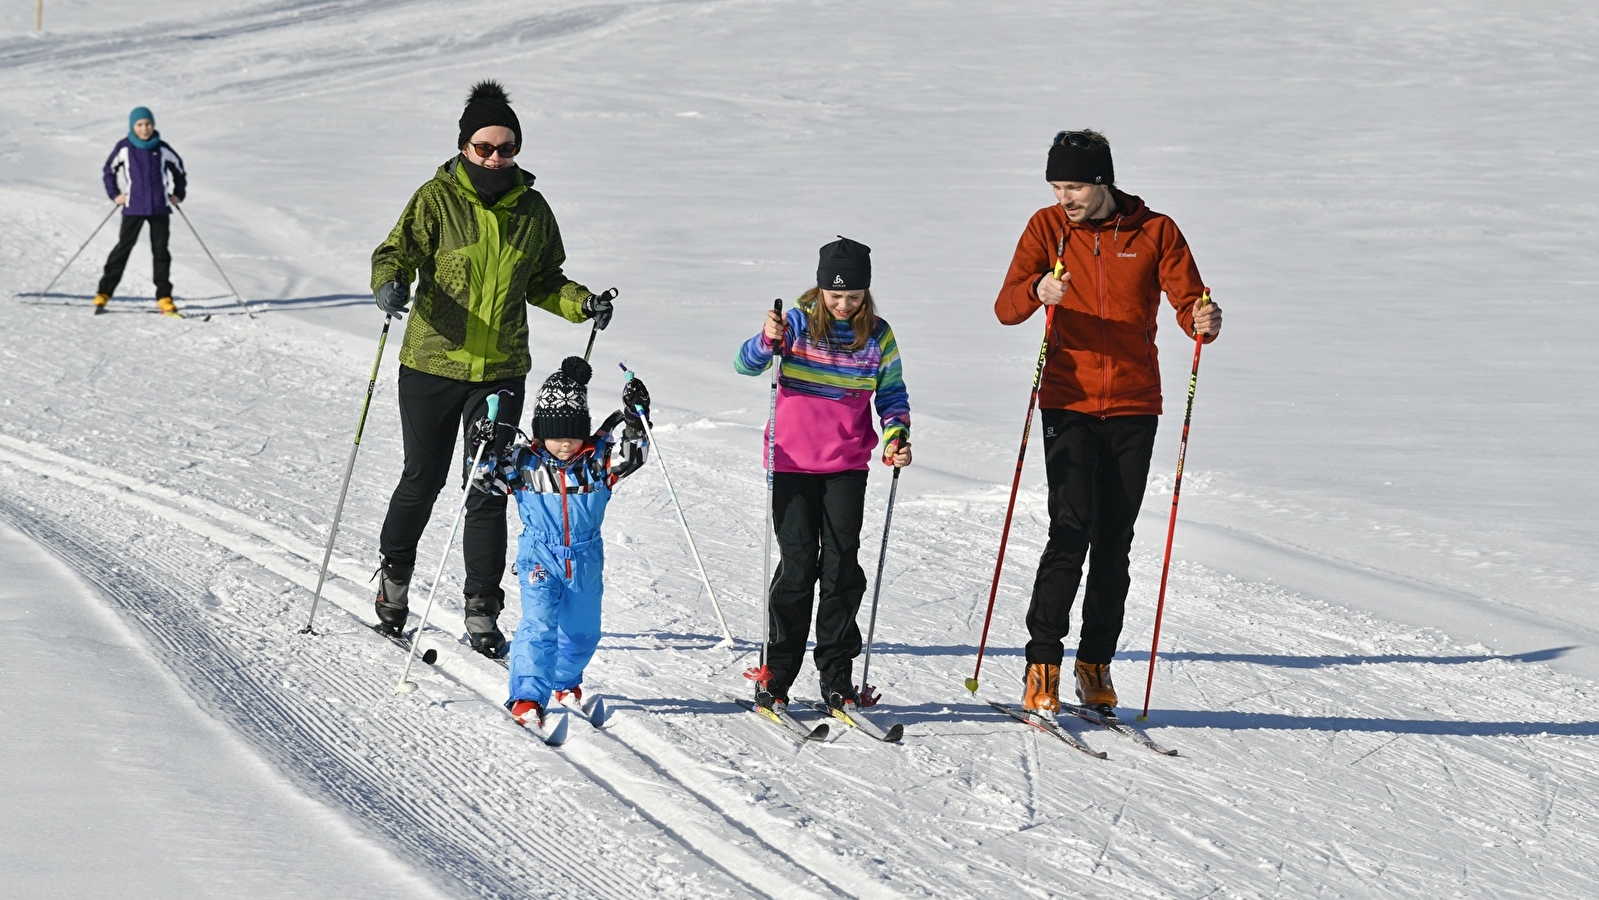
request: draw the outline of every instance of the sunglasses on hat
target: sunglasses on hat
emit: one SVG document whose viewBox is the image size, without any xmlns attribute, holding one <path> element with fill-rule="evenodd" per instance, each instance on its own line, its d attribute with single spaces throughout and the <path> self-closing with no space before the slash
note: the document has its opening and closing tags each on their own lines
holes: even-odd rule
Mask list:
<svg viewBox="0 0 1599 900">
<path fill-rule="evenodd" d="M 478 156 L 485 159 L 497 153 L 503 160 L 515 157 L 519 151 L 519 145 L 515 142 L 498 145 L 488 142 L 468 142 Z"/>
<path fill-rule="evenodd" d="M 1061 131 L 1056 134 L 1051 146 L 1058 146 L 1064 143 L 1079 149 L 1087 149 L 1094 145 L 1094 139 L 1085 131 Z"/>
</svg>

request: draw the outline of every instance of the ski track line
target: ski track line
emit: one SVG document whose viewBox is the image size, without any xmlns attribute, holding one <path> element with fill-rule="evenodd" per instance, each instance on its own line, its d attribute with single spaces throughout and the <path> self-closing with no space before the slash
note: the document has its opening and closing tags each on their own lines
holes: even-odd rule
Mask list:
<svg viewBox="0 0 1599 900">
<path fill-rule="evenodd" d="M 672 757 L 672 764 L 660 765 L 619 740 L 618 746 L 633 759 L 570 740 L 562 752 L 584 775 L 705 860 L 753 888 L 775 897 L 821 897 L 798 884 L 817 879 L 849 894 L 878 880 L 866 871 L 852 873 L 858 883 L 845 886 L 836 875 L 840 860 L 833 852 L 807 841 L 800 854 L 781 850 L 784 835 L 740 819 L 725 795 L 719 804 L 685 783 L 702 767 L 645 728 L 635 732 L 650 737 L 657 757 Z M 314 590 L 314 573 L 279 551 L 319 560 L 322 550 L 285 531 L 210 502 L 94 466 L 18 439 L 0 434 L 0 445 L 31 454 L 25 456 L 0 448 L 0 460 L 130 504 L 214 542 L 308 591 Z M 453 634 L 442 638 L 431 631 L 421 638 L 420 647 L 439 650 L 436 666 L 490 704 L 499 704 L 505 692 L 504 671 L 475 657 Z M 325 584 L 323 597 L 358 619 L 372 625 L 365 595 L 359 595 Z M 176 503 L 201 515 L 237 527 L 266 542 L 267 547 L 174 507 Z M 754 855 L 739 845 L 756 838 L 785 866 Z M 814 868 L 797 860 L 831 856 L 834 866 Z M 678 782 L 669 786 L 650 776 L 651 770 Z M 897 897 L 901 894 L 867 891 L 861 897 Z M 95 478 L 60 467 L 94 473 Z M 340 567 L 353 570 L 353 562 Z"/>
<path fill-rule="evenodd" d="M 335 799 L 368 828 L 376 827 L 404 856 L 413 856 L 437 878 L 442 873 L 482 898 L 552 894 L 551 876 L 594 897 L 632 900 L 635 894 L 569 857 L 564 846 L 540 834 L 508 832 L 469 796 L 475 773 L 470 763 L 447 754 L 408 754 L 403 765 L 385 757 L 396 748 L 369 743 L 371 724 L 323 714 L 309 703 L 291 704 L 285 689 L 291 671 L 253 671 L 235 660 L 239 654 L 185 601 L 183 591 L 203 596 L 209 592 L 188 573 L 150 558 L 117 559 L 91 539 L 82 539 L 11 497 L 0 496 L 0 516 L 58 556 L 140 626 L 193 696 L 241 734 L 311 794 Z M 446 784 L 463 790 L 452 798 L 408 790 L 408 779 L 395 779 L 406 765 L 426 765 Z M 351 709 L 367 709 L 379 702 L 379 689 L 347 679 L 318 685 L 319 692 L 342 690 Z M 452 724 L 414 717 L 397 746 L 410 751 Z M 530 864 L 522 873 L 506 872 L 503 862 L 520 857 Z M 161 581 L 137 573 L 143 568 L 163 572 Z M 512 854 L 503 844 L 520 844 Z M 511 876 L 504 885 L 497 876 Z"/>
</svg>

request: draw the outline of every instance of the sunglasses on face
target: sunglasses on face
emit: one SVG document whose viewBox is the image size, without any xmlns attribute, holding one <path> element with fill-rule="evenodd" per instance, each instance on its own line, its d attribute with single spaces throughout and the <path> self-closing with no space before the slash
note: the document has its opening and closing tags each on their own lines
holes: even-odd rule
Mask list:
<svg viewBox="0 0 1599 900">
<path fill-rule="evenodd" d="M 1058 146 L 1065 143 L 1079 149 L 1087 149 L 1093 146 L 1094 140 L 1084 131 L 1060 131 L 1054 138 L 1051 146 Z"/>
<path fill-rule="evenodd" d="M 503 159 L 515 158 L 519 151 L 519 145 L 513 142 L 501 145 L 485 142 L 468 142 L 478 156 L 485 159 L 497 154 Z"/>
</svg>

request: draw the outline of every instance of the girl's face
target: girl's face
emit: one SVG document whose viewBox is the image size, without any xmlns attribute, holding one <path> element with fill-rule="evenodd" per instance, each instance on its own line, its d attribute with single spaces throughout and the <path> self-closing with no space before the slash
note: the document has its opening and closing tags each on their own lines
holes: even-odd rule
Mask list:
<svg viewBox="0 0 1599 900">
<path fill-rule="evenodd" d="M 148 119 L 139 119 L 133 126 L 134 134 L 141 140 L 149 140 L 155 131 L 154 123 Z"/>
<path fill-rule="evenodd" d="M 821 293 L 823 303 L 835 319 L 848 320 L 858 311 L 864 302 L 866 290 L 834 291 L 823 289 Z"/>
<path fill-rule="evenodd" d="M 547 438 L 542 441 L 545 449 L 560 461 L 566 461 L 572 458 L 581 448 L 586 441 L 581 438 Z"/>
</svg>

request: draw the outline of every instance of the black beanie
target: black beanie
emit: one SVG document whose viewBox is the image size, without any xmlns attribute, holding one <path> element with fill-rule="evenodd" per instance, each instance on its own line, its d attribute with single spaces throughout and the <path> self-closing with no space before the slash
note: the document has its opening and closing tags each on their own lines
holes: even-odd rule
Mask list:
<svg viewBox="0 0 1599 900">
<path fill-rule="evenodd" d="M 1046 168 L 1046 182 L 1074 182 L 1086 184 L 1115 185 L 1112 156 L 1109 145 L 1102 136 L 1094 135 L 1088 139 L 1088 147 L 1075 146 L 1070 139 L 1060 139 L 1050 148 Z M 1064 132 L 1063 136 L 1077 137 L 1080 143 L 1085 132 Z"/>
<path fill-rule="evenodd" d="M 522 134 L 517 116 L 511 108 L 504 88 L 498 81 L 484 80 L 474 86 L 459 121 L 458 148 L 464 146 L 480 128 L 494 126 L 509 127 L 515 134 L 517 146 L 522 144 Z"/>
<path fill-rule="evenodd" d="M 821 289 L 842 291 L 849 290 L 861 290 L 869 288 L 871 279 L 870 247 L 839 235 L 839 239 L 820 248 L 816 283 Z"/>
<path fill-rule="evenodd" d="M 593 375 L 590 365 L 580 357 L 572 356 L 564 360 L 559 370 L 547 378 L 537 394 L 532 423 L 533 436 L 538 439 L 561 438 L 588 438 L 592 433 L 586 386 Z"/>
</svg>

